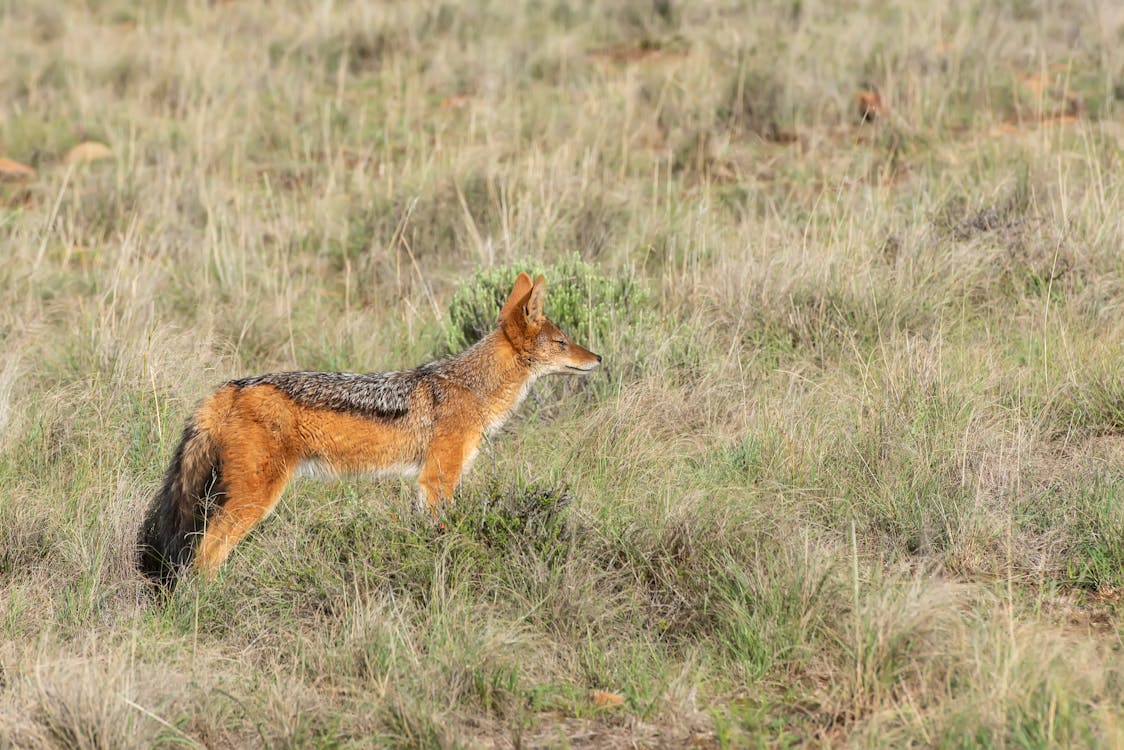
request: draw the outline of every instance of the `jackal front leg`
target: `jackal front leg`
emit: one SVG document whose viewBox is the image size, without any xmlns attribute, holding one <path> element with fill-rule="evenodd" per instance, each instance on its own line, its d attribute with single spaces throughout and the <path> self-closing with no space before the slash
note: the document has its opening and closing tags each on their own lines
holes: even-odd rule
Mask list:
<svg viewBox="0 0 1124 750">
<path fill-rule="evenodd" d="M 454 491 L 462 475 L 469 467 L 479 445 L 480 437 L 476 436 L 466 440 L 462 435 L 436 437 L 430 447 L 430 451 L 423 463 L 418 479 L 419 491 L 419 499 L 426 503 L 432 516 L 437 519 L 440 506 L 446 503 L 452 504 L 454 500 Z"/>
</svg>

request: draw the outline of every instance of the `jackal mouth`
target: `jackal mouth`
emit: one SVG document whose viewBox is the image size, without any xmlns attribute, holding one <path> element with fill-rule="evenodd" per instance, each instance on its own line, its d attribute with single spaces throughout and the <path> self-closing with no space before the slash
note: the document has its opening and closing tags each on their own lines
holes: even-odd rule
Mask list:
<svg viewBox="0 0 1124 750">
<path fill-rule="evenodd" d="M 590 372 L 595 369 L 599 363 L 594 363 L 587 366 L 582 366 L 566 365 L 567 369 L 577 372 L 585 373 Z"/>
</svg>

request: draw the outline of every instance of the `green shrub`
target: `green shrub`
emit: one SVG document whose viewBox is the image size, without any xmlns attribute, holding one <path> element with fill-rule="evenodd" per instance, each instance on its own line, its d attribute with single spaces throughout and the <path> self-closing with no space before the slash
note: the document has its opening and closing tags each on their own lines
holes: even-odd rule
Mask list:
<svg viewBox="0 0 1124 750">
<path fill-rule="evenodd" d="M 546 265 L 536 261 L 524 261 L 480 271 L 458 289 L 449 307 L 445 328 L 444 344 L 448 353 L 459 351 L 495 329 L 499 310 L 506 299 L 519 272 L 525 271 L 533 277 L 543 273 L 547 280 L 546 312 L 549 318 L 578 342 L 595 349 L 615 340 L 617 331 L 641 327 L 646 323 L 652 307 L 650 296 L 630 275 L 607 276 L 596 267 L 573 255 L 554 264 Z"/>
</svg>

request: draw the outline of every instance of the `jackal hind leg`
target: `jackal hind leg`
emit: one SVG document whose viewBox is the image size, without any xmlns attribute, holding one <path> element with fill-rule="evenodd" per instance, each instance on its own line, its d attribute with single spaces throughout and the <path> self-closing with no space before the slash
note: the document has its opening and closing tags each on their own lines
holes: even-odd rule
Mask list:
<svg viewBox="0 0 1124 750">
<path fill-rule="evenodd" d="M 291 470 L 277 467 L 263 474 L 227 479 L 227 500 L 207 524 L 201 540 L 195 560 L 196 570 L 207 580 L 213 580 L 218 570 L 240 540 L 274 509 L 291 474 Z"/>
</svg>

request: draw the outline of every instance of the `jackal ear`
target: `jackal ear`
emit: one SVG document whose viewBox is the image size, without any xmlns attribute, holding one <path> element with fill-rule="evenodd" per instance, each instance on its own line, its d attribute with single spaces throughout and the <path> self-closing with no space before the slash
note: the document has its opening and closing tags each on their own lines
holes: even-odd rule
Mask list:
<svg viewBox="0 0 1124 750">
<path fill-rule="evenodd" d="M 511 314 L 526 298 L 532 288 L 532 282 L 530 276 L 526 273 L 521 273 L 517 276 L 512 290 L 502 308 L 498 319 L 502 322 L 509 318 Z"/>
<path fill-rule="evenodd" d="M 535 280 L 524 309 L 527 320 L 533 323 L 540 323 L 544 320 L 543 309 L 543 302 L 546 290 L 546 280 L 543 275 L 539 275 Z"/>
</svg>

